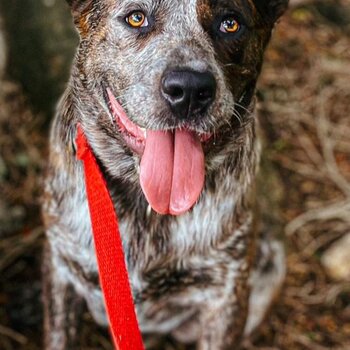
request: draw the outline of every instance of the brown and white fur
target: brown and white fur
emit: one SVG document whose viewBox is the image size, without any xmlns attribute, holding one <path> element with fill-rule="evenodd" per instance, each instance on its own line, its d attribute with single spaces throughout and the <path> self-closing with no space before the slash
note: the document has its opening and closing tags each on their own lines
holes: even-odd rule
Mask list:
<svg viewBox="0 0 350 350">
<path fill-rule="evenodd" d="M 67 89 L 60 103 L 52 128 L 43 207 L 48 242 L 45 248 L 44 275 L 45 329 L 45 348 L 49 350 L 78 349 L 76 324 L 82 300 L 86 302 L 97 323 L 108 325 L 100 289 L 81 162 L 76 160 L 75 136 L 78 122 L 82 126 L 105 177 L 118 214 L 127 264 L 139 322 L 143 334 L 170 334 L 183 343 L 195 342 L 200 350 L 237 349 L 243 336 L 249 336 L 260 324 L 283 280 L 285 266 L 282 246 L 267 235 L 257 238 L 252 226 L 251 200 L 259 157 L 259 144 L 256 134 L 256 117 L 254 113 L 254 89 L 261 68 L 264 51 L 275 23 L 287 6 L 287 0 L 68 0 L 81 39 Z M 140 188 L 139 173 L 140 157 L 127 146 L 108 107 L 106 87 L 112 90 L 132 121 L 144 129 L 171 130 L 185 127 L 199 134 L 210 133 L 214 136 L 203 145 L 205 157 L 205 184 L 199 199 L 192 209 L 180 216 L 160 215 L 151 210 Z M 205 112 L 186 119 L 176 118 L 158 91 L 164 71 L 177 68 L 201 72 L 210 71 L 217 83 L 215 99 Z M 239 37 L 225 36 L 218 32 L 218 24 L 226 15 L 234 15 L 245 28 Z M 141 10 L 149 19 L 149 28 L 145 31 L 134 30 L 125 23 L 126 15 L 135 10 Z"/>
</svg>

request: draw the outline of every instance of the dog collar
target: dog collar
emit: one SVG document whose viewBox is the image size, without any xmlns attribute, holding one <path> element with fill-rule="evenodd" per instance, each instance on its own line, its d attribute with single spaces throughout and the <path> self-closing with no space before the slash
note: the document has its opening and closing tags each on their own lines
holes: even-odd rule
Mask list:
<svg viewBox="0 0 350 350">
<path fill-rule="evenodd" d="M 80 126 L 78 124 L 76 141 L 77 149 L 77 158 L 83 162 L 87 198 L 88 202 L 98 266 L 99 272 L 100 284 L 103 292 L 106 310 L 109 319 L 110 327 L 115 348 L 119 350 L 144 350 L 142 338 L 137 319 L 128 275 L 119 228 L 118 219 L 104 178 L 86 138 Z"/>
</svg>

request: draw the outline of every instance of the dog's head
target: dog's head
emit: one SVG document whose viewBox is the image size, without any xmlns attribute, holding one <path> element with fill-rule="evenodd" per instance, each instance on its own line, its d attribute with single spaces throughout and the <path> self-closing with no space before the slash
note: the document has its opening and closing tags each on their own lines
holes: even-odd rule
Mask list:
<svg viewBox="0 0 350 350">
<path fill-rule="evenodd" d="M 286 8 L 288 0 L 68 0 L 81 38 L 72 80 L 80 97 L 81 121 L 96 154 L 110 175 L 118 177 L 122 175 L 130 181 L 139 182 L 149 203 L 159 213 L 181 214 L 193 206 L 203 188 L 205 171 L 220 166 L 219 153 L 236 139 L 250 120 L 249 112 L 257 79 L 262 65 L 263 53 L 275 22 Z"/>
</svg>

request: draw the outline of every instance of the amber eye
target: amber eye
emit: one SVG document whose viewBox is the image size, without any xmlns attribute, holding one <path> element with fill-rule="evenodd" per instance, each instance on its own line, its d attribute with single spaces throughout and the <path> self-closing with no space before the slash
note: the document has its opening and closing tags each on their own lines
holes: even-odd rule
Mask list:
<svg viewBox="0 0 350 350">
<path fill-rule="evenodd" d="M 126 21 L 131 27 L 135 28 L 139 28 L 148 26 L 148 22 L 147 18 L 143 12 L 139 11 L 135 11 L 126 17 Z"/>
<path fill-rule="evenodd" d="M 241 28 L 241 26 L 236 19 L 232 17 L 228 17 L 221 22 L 220 31 L 224 32 L 225 33 L 229 33 L 231 34 L 239 32 Z"/>
</svg>

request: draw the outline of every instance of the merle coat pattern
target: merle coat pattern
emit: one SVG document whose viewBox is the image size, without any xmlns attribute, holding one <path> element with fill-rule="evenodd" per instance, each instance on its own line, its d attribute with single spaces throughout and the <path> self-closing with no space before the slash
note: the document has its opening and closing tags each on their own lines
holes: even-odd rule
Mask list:
<svg viewBox="0 0 350 350">
<path fill-rule="evenodd" d="M 76 160 L 75 136 L 78 122 L 84 131 L 106 179 L 119 217 L 125 254 L 141 329 L 144 334 L 155 333 L 170 334 L 183 343 L 196 342 L 199 350 L 220 350 L 237 348 L 243 336 L 248 336 L 261 322 L 283 279 L 284 270 L 283 251 L 277 242 L 255 236 L 252 225 L 251 200 L 259 157 L 259 146 L 254 108 L 254 89 L 261 68 L 264 51 L 275 23 L 287 6 L 286 0 L 68 0 L 81 39 L 68 86 L 59 106 L 52 128 L 43 207 L 43 214 L 48 238 L 44 260 L 45 347 L 49 350 L 76 349 L 76 324 L 82 300 L 86 301 L 95 320 L 102 325 L 107 325 L 98 276 L 81 163 Z M 180 216 L 160 215 L 151 210 L 141 189 L 139 180 L 140 156 L 128 147 L 111 111 L 106 88 L 111 90 L 133 123 L 147 130 L 173 130 L 185 128 L 199 135 L 210 134 L 211 138 L 202 144 L 205 156 L 205 182 L 201 195 L 192 209 Z M 210 72 L 216 80 L 215 98 L 207 109 L 184 118 L 176 116 L 159 92 L 162 76 L 171 69 L 182 69 L 198 72 Z M 143 11 L 148 20 L 148 27 L 139 29 L 131 28 L 125 20 L 131 11 Z M 229 15 L 237 19 L 241 27 L 238 35 L 230 35 L 220 31 L 222 21 Z"/>
</svg>

